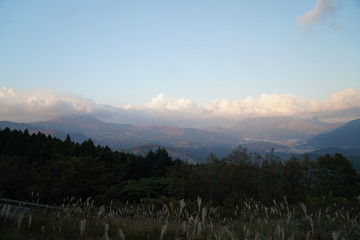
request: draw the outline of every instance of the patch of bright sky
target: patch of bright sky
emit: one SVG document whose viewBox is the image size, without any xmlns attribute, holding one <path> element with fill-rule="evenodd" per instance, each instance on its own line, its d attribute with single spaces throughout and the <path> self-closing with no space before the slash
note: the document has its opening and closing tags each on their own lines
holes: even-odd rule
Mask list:
<svg viewBox="0 0 360 240">
<path fill-rule="evenodd" d="M 307 30 L 297 23 L 297 18 L 314 8 L 315 0 L 293 1 L 284 0 L 276 1 L 261 0 L 251 1 L 228 0 L 224 1 L 201 0 L 197 1 L 79 1 L 57 1 L 37 0 L 29 1 L 1 0 L 0 5 L 0 85 L 17 89 L 32 89 L 47 88 L 75 93 L 94 100 L 99 103 L 115 105 L 142 104 L 162 93 L 171 98 L 187 98 L 200 105 L 207 103 L 216 98 L 238 99 L 248 96 L 257 97 L 265 93 L 292 94 L 301 97 L 319 100 L 328 98 L 330 94 L 349 88 L 360 90 L 360 5 L 358 0 L 334 1 L 339 8 L 336 14 Z"/>
</svg>

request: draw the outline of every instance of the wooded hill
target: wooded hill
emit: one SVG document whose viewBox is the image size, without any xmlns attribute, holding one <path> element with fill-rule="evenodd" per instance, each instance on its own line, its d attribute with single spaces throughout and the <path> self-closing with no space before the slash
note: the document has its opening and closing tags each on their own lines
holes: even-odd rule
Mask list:
<svg viewBox="0 0 360 240">
<path fill-rule="evenodd" d="M 232 153 L 225 157 L 219 158 L 212 153 L 208 158 L 208 162 L 204 164 L 191 164 L 172 159 L 164 149 L 160 148 L 155 151 L 151 151 L 144 157 L 123 152 L 113 151 L 107 146 L 95 146 L 91 139 L 78 143 L 73 142 L 68 135 L 65 141 L 41 133 L 31 134 L 27 131 L 11 130 L 6 128 L 0 131 L 0 197 L 12 198 L 22 200 L 29 200 L 31 193 L 39 193 L 40 203 L 61 203 L 64 198 L 73 196 L 84 199 L 90 196 L 99 203 L 107 203 L 111 201 L 122 201 L 159 200 L 170 198 L 192 200 L 199 196 L 204 200 L 215 205 L 233 206 L 240 201 L 251 198 L 265 203 L 270 203 L 274 200 L 282 200 L 285 196 L 288 201 L 293 203 L 310 199 L 320 199 L 324 196 L 333 198 L 350 200 L 355 198 L 360 194 L 359 182 L 359 176 L 347 159 L 340 154 L 329 155 L 325 154 L 314 161 L 309 160 L 306 155 L 303 159 L 292 158 L 284 162 L 280 161 L 271 150 L 265 156 L 255 153 L 249 153 L 246 148 L 240 146 L 234 149 Z"/>
</svg>

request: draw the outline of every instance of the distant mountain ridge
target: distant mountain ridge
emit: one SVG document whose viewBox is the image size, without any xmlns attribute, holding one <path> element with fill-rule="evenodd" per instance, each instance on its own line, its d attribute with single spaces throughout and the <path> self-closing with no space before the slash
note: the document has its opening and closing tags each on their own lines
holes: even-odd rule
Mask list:
<svg viewBox="0 0 360 240">
<path fill-rule="evenodd" d="M 58 131 L 50 128 L 40 127 L 33 125 L 30 123 L 19 123 L 7 121 L 0 121 L 0 129 L 10 128 L 12 130 L 19 130 L 23 131 L 26 129 L 28 130 L 30 134 L 35 133 L 41 132 L 47 135 L 51 135 L 58 138 L 63 139 L 65 139 L 68 134 L 70 134 L 73 141 L 78 142 L 82 142 L 88 139 L 89 137 L 77 131 L 75 132 L 70 132 L 65 129 L 62 131 Z"/>
<path fill-rule="evenodd" d="M 13 129 L 20 130 L 24 131 L 26 128 L 29 132 L 33 132 L 41 130 L 40 129 L 29 124 L 25 123 L 20 123 L 8 121 L 0 121 L 0 129 L 4 129 L 8 127 L 9 128 L 13 130 Z"/>
<path fill-rule="evenodd" d="M 101 144 L 108 145 L 115 149 L 125 149 L 140 145 L 151 144 L 158 144 L 164 146 L 181 146 L 185 147 L 192 146 L 200 146 L 214 143 L 234 146 L 239 143 L 242 138 L 235 136 L 231 136 L 221 133 L 216 133 L 194 128 L 184 128 L 169 126 L 137 126 L 129 124 L 124 124 L 106 123 L 92 117 L 81 117 L 69 118 L 65 117 L 46 121 L 36 122 L 30 123 L 30 125 L 39 129 L 52 129 L 58 131 L 79 132 L 91 138 L 95 141 Z"/>
<path fill-rule="evenodd" d="M 23 130 L 28 129 L 30 133 L 39 131 L 64 139 L 68 133 L 74 142 L 82 142 L 90 138 L 97 144 L 106 145 L 115 150 L 128 151 L 138 154 L 142 154 L 149 149 L 153 150 L 160 145 L 170 152 L 172 157 L 191 162 L 198 161 L 206 161 L 210 153 L 214 153 L 220 157 L 227 156 L 235 146 L 241 145 L 247 148 L 249 152 L 257 152 L 265 155 L 270 149 L 274 148 L 278 154 L 285 158 L 294 154 L 301 153 L 307 150 L 312 151 L 318 149 L 331 147 L 346 148 L 360 149 L 360 119 L 344 124 L 330 124 L 310 119 L 296 119 L 283 117 L 244 119 L 231 128 L 213 127 L 202 129 L 167 126 L 139 126 L 128 124 L 107 123 L 93 117 L 85 116 L 78 117 L 66 117 L 29 123 L 18 123 L 6 121 L 0 121 L 0 129 L 9 128 Z M 312 136 L 318 132 L 323 134 Z"/>
<path fill-rule="evenodd" d="M 230 129 L 234 131 L 239 131 L 251 138 L 263 138 L 283 139 L 300 138 L 304 138 L 318 134 L 325 131 L 329 131 L 341 125 L 341 123 L 335 124 L 331 124 L 323 122 L 318 120 L 310 119 L 297 119 L 289 117 L 270 117 L 266 118 L 265 117 L 261 118 L 250 118 L 239 121 L 236 125 Z"/>
<path fill-rule="evenodd" d="M 348 149 L 349 148 L 360 148 L 360 118 L 355 120 L 351 121 L 336 129 L 330 132 L 320 134 L 308 140 L 308 144 L 309 144 L 317 148 L 335 147 Z"/>
</svg>

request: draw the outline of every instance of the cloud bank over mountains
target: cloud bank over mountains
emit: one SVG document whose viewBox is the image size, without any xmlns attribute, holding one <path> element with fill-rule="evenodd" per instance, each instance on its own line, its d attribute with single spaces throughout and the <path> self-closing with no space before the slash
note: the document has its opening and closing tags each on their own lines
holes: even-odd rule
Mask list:
<svg viewBox="0 0 360 240">
<path fill-rule="evenodd" d="M 226 98 L 214 100 L 202 106 L 198 105 L 190 100 L 182 98 L 168 98 L 162 93 L 143 105 L 134 105 L 114 106 L 103 104 L 99 104 L 92 100 L 73 94 L 57 92 L 47 89 L 43 90 L 25 91 L 2 87 L 0 91 L 0 120 L 5 120 L 23 122 L 28 122 L 40 120 L 46 120 L 62 116 L 73 116 L 90 115 L 106 121 L 120 123 L 128 123 L 140 125 L 146 125 L 150 124 L 161 125 L 165 124 L 191 127 L 196 127 L 213 125 L 226 126 L 244 118 L 283 116 L 289 116 L 305 118 L 318 118 L 325 121 L 348 121 L 360 117 L 360 92 L 350 88 L 333 94 L 324 101 L 317 101 L 298 97 L 291 94 L 263 94 L 259 98 L 249 97 L 231 100 Z"/>
<path fill-rule="evenodd" d="M 47 89 L 43 89 L 31 91 L 24 91 L 3 87 L 0 90 L 0 115 L 2 120 L 20 121 L 27 122 L 52 118 L 63 116 L 91 115 L 102 116 L 107 116 L 110 114 L 115 114 L 116 112 L 114 108 L 110 106 L 96 103 L 92 99 L 87 99 L 77 95 L 66 93 L 62 93 Z"/>
</svg>

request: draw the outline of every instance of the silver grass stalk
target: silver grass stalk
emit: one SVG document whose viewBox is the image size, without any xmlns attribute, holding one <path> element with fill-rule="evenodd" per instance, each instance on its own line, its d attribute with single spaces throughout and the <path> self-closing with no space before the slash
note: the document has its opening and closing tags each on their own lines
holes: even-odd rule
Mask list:
<svg viewBox="0 0 360 240">
<path fill-rule="evenodd" d="M 28 229 L 30 229 L 32 224 L 32 218 L 33 220 L 31 213 L 29 213 L 28 220 Z"/>
<path fill-rule="evenodd" d="M 231 240 L 235 240 L 235 236 L 233 232 L 228 229 L 230 228 L 224 227 L 225 232 L 228 234 L 231 239 Z"/>
<path fill-rule="evenodd" d="M 82 236 L 85 230 L 86 224 L 86 219 L 84 219 L 80 221 L 80 230 L 81 236 Z"/>
<path fill-rule="evenodd" d="M 205 222 L 207 211 L 208 210 L 204 207 L 202 210 L 202 220 L 201 220 L 203 225 L 205 226 Z"/>
<path fill-rule="evenodd" d="M 17 229 L 19 230 L 20 227 L 23 219 L 24 217 L 24 212 L 20 213 L 20 214 L 17 219 Z"/>
<path fill-rule="evenodd" d="M 121 228 L 118 229 L 118 234 L 121 240 L 125 240 L 125 236 Z"/>
<path fill-rule="evenodd" d="M 180 202 L 179 217 L 179 219 L 183 210 L 186 205 L 185 201 L 183 200 L 185 199 L 181 199 Z"/>
<path fill-rule="evenodd" d="M 337 232 L 335 231 L 333 231 L 332 234 L 332 239 L 334 240 L 338 240 L 339 238 L 338 239 L 339 236 Z"/>
<path fill-rule="evenodd" d="M 109 224 L 107 223 L 104 224 L 105 229 L 104 232 L 104 236 L 105 240 L 109 240 L 110 239 L 108 234 Z"/>
<path fill-rule="evenodd" d="M 96 223 L 98 223 L 98 222 L 105 211 L 105 207 L 103 204 L 102 207 L 101 205 L 97 214 L 97 219 Z"/>
<path fill-rule="evenodd" d="M 198 210 L 200 213 L 201 207 L 202 199 L 198 196 L 197 200 L 198 206 Z"/>
<path fill-rule="evenodd" d="M 200 222 L 198 223 L 197 234 L 195 235 L 199 236 L 200 236 L 200 235 L 202 231 L 202 223 Z"/>
<path fill-rule="evenodd" d="M 160 240 L 162 240 L 164 235 L 165 234 L 167 229 L 167 225 L 163 225 L 161 229 Z"/>
<path fill-rule="evenodd" d="M 7 205 L 5 213 L 5 216 L 6 218 L 10 216 L 11 206 L 9 205 Z"/>
<path fill-rule="evenodd" d="M 7 208 L 7 206 L 5 203 L 2 207 L 0 216 L 3 217 L 5 217 L 5 213 Z"/>
</svg>

